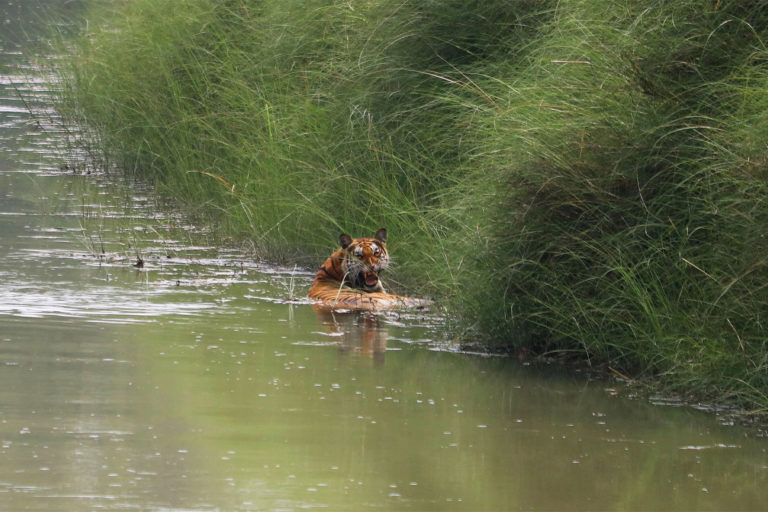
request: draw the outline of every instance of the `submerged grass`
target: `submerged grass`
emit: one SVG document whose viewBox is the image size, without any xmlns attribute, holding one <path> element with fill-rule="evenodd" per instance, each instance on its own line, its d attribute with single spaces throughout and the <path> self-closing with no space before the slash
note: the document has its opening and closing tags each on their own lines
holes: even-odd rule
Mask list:
<svg viewBox="0 0 768 512">
<path fill-rule="evenodd" d="M 633 377 L 646 376 L 678 392 L 734 400 L 759 411 L 768 407 L 767 262 L 768 190 L 768 1 L 501 0 L 461 1 L 133 0 L 95 9 L 90 29 L 62 64 L 62 109 L 93 128 L 111 157 L 193 206 L 203 206 L 235 233 L 253 239 L 264 254 L 314 266 L 330 250 L 340 231 L 362 235 L 387 226 L 400 287 L 437 297 L 453 311 L 465 336 L 536 354 L 567 352 Z"/>
</svg>

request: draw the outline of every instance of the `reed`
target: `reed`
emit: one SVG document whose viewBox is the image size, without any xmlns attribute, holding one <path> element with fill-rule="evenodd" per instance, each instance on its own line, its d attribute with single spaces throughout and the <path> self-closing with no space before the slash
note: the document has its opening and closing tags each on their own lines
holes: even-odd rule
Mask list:
<svg viewBox="0 0 768 512">
<path fill-rule="evenodd" d="M 766 267 L 768 92 L 767 55 L 768 1 L 741 2 L 564 0 L 556 1 L 443 1 L 135 0 L 94 11 L 89 31 L 60 64 L 62 109 L 94 129 L 110 157 L 191 206 L 203 209 L 232 232 L 251 239 L 266 255 L 313 267 L 329 251 L 340 231 L 363 235 L 386 225 L 397 270 L 393 278 L 409 291 L 434 296 L 456 314 L 458 330 L 467 338 L 538 354 L 566 353 L 636 378 L 645 376 L 675 391 L 740 401 L 748 407 L 766 410 L 768 279 Z"/>
</svg>

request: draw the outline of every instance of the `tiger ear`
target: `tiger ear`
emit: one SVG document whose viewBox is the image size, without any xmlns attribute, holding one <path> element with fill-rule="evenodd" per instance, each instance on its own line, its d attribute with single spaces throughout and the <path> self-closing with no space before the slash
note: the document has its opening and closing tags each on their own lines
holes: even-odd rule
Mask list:
<svg viewBox="0 0 768 512">
<path fill-rule="evenodd" d="M 352 242 L 353 239 L 352 239 L 350 235 L 346 234 L 341 234 L 339 238 L 340 246 L 341 244 L 342 249 L 346 249 Z"/>
<path fill-rule="evenodd" d="M 376 233 L 374 238 L 379 241 L 383 243 L 386 243 L 387 237 L 387 230 L 384 228 L 380 228 Z"/>
</svg>

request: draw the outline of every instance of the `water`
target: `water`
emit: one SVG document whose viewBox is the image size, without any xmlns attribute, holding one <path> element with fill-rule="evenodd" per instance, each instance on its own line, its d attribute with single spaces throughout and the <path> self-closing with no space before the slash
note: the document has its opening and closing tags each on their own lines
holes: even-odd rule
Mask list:
<svg viewBox="0 0 768 512">
<path fill-rule="evenodd" d="M 767 443 L 736 426 L 721 425 L 715 415 L 629 399 L 623 388 L 577 374 L 524 367 L 509 359 L 482 357 L 447 351 L 436 315 L 320 315 L 300 299 L 312 280 L 310 271 L 260 264 L 238 250 L 225 250 L 212 233 L 169 212 L 144 188 L 78 165 L 79 172 L 61 171 L 62 162 L 80 162 L 80 155 L 60 149 L 67 137 L 45 119 L 50 110 L 45 83 L 24 77 L 29 67 L 16 51 L 22 32 L 5 32 L 3 60 L 9 65 L 0 77 L 0 361 L 0 510 L 80 511 L 87 510 L 406 510 L 763 510 L 768 496 Z M 33 15 L 39 3 L 24 1 L 24 13 L 5 0 L 6 29 Z M 33 120 L 19 95 L 39 111 Z"/>
</svg>

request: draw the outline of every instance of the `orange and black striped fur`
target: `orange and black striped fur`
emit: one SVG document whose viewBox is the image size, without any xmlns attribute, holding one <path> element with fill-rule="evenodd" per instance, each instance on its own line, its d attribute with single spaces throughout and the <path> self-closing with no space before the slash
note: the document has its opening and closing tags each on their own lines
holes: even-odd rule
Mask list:
<svg viewBox="0 0 768 512">
<path fill-rule="evenodd" d="M 386 292 L 379 278 L 379 273 L 388 267 L 389 255 L 386 247 L 387 231 L 383 228 L 377 231 L 373 238 L 362 238 L 352 239 L 348 234 L 342 234 L 339 239 L 341 247 L 334 252 L 319 268 L 309 292 L 308 296 L 319 301 L 324 306 L 337 310 L 363 310 L 367 311 L 410 308 L 423 308 L 429 305 L 428 300 L 400 296 Z"/>
</svg>

